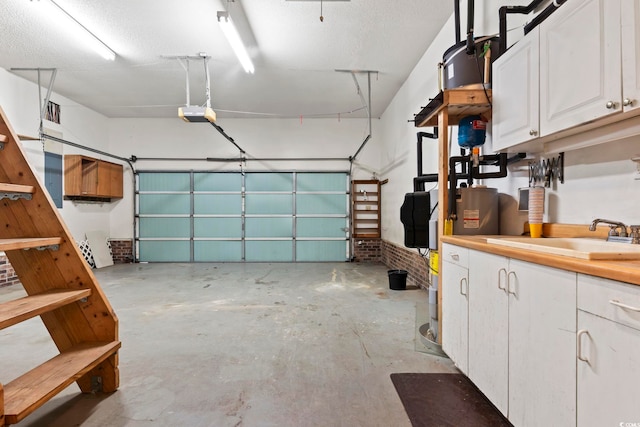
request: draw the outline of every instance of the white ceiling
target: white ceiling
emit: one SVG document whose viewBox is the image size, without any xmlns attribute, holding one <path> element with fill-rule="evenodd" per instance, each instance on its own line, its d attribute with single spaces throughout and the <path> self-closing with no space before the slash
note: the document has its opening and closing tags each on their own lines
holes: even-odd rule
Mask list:
<svg viewBox="0 0 640 427">
<path fill-rule="evenodd" d="M 179 62 L 166 56 L 192 56 L 204 51 L 209 57 L 212 105 L 219 117 L 309 117 L 318 116 L 367 117 L 351 74 L 334 70 L 377 70 L 371 77 L 372 117 L 380 116 L 453 10 L 453 0 L 380 0 L 322 1 L 324 22 L 320 21 L 320 1 L 258 0 L 185 0 L 181 1 L 157 0 L 56 0 L 58 4 L 86 26 L 117 53 L 116 61 L 106 61 L 68 34 L 53 15 L 40 13 L 46 0 L 2 0 L 0 19 L 0 68 L 57 68 L 54 91 L 109 117 L 177 117 L 177 108 L 186 103 L 185 72 Z M 219 28 L 216 18 L 217 10 L 229 10 L 231 16 L 241 23 L 244 16 L 253 34 L 244 35 L 256 68 L 255 75 L 244 72 Z M 191 105 L 200 105 L 205 103 L 204 65 L 202 61 L 190 61 Z M 13 71 L 18 75 L 33 81 L 38 77 L 36 71 Z M 367 99 L 367 75 L 359 73 L 358 81 Z"/>
</svg>

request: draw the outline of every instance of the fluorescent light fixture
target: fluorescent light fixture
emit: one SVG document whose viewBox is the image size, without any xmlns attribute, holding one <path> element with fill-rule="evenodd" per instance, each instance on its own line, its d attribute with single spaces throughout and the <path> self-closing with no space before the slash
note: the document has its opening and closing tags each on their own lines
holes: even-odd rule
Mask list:
<svg viewBox="0 0 640 427">
<path fill-rule="evenodd" d="M 111 49 L 87 28 L 53 0 L 50 0 L 51 4 L 66 17 L 72 28 L 78 30 L 77 32 L 84 42 L 88 44 L 93 50 L 105 59 L 111 61 L 115 60 L 116 53 Z"/>
<path fill-rule="evenodd" d="M 227 11 L 217 11 L 217 19 L 224 34 L 241 64 L 247 73 L 254 73 L 254 66 L 245 47 L 235 26 Z"/>
</svg>

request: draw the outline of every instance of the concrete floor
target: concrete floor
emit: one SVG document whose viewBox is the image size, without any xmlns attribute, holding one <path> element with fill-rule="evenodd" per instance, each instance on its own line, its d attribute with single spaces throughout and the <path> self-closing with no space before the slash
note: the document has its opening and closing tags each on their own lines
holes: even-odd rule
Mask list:
<svg viewBox="0 0 640 427">
<path fill-rule="evenodd" d="M 411 426 L 389 377 L 394 372 L 457 372 L 449 360 L 421 352 L 415 340 L 416 304 L 426 303 L 427 293 L 422 290 L 391 291 L 388 286 L 386 266 L 351 263 L 239 264 L 141 264 L 119 265 L 95 271 L 120 320 L 120 390 L 110 395 L 82 395 L 75 383 L 17 426 L 114 426 L 346 426 Z M 57 353 L 39 318 L 0 331 L 0 382 L 4 383 Z M 22 287 L 0 288 L 0 301 L 23 295 Z"/>
</svg>

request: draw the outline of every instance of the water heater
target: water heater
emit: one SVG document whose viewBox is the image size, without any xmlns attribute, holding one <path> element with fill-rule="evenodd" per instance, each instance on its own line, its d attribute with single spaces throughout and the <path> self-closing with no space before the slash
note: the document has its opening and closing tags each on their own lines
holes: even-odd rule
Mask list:
<svg viewBox="0 0 640 427">
<path fill-rule="evenodd" d="M 456 219 L 453 224 L 453 235 L 495 235 L 499 234 L 499 197 L 497 189 L 493 188 L 479 187 L 469 187 L 456 189 Z"/>
</svg>

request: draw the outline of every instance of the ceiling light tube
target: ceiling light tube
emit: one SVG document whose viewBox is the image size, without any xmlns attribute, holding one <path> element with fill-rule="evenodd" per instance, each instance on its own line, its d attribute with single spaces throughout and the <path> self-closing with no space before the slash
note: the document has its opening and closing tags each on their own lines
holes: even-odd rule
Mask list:
<svg viewBox="0 0 640 427">
<path fill-rule="evenodd" d="M 217 19 L 224 34 L 241 64 L 247 73 L 254 73 L 254 66 L 244 45 L 236 28 L 227 11 L 217 11 Z"/>
<path fill-rule="evenodd" d="M 97 53 L 105 59 L 111 61 L 115 60 L 116 53 L 111 49 L 87 28 L 77 20 L 53 0 L 50 2 L 71 21 L 76 28 L 81 29 L 85 36 L 84 39 L 93 49 Z"/>
</svg>

